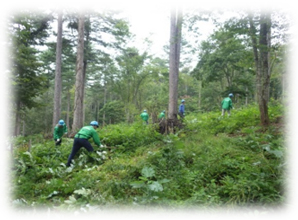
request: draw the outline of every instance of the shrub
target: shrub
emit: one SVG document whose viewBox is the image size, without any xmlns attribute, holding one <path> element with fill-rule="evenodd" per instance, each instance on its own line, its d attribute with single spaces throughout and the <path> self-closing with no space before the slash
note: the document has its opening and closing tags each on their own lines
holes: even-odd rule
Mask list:
<svg viewBox="0 0 298 220">
<path fill-rule="evenodd" d="M 152 143 L 161 140 L 162 135 L 158 133 L 153 125 L 145 125 L 139 122 L 130 125 L 126 124 L 110 125 L 105 127 L 100 131 L 100 135 L 102 139 L 102 142 L 108 146 L 118 148 L 121 152 L 134 151 L 139 147 L 146 145 L 145 146 Z"/>
</svg>

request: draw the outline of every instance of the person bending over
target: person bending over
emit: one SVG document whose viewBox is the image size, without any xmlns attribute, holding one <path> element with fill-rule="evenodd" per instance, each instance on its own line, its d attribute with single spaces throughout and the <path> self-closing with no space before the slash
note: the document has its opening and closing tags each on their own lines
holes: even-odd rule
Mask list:
<svg viewBox="0 0 298 220">
<path fill-rule="evenodd" d="M 92 121 L 90 124 L 90 125 L 82 127 L 79 131 L 75 136 L 73 145 L 72 150 L 68 158 L 68 160 L 66 166 L 70 166 L 70 165 L 76 154 L 80 149 L 82 147 L 83 147 L 89 152 L 93 152 L 94 150 L 89 141 L 88 140 L 88 139 L 93 138 L 94 143 L 98 146 L 102 145 L 101 144 L 100 139 L 95 129 L 99 128 L 98 127 L 98 122 L 96 121 Z"/>
</svg>

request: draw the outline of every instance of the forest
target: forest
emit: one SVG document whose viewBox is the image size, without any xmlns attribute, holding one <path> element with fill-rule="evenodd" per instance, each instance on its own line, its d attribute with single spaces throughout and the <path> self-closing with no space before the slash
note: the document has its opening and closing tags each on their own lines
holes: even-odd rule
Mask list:
<svg viewBox="0 0 298 220">
<path fill-rule="evenodd" d="M 148 35 L 141 46 L 134 44 L 135 36 L 131 31 L 129 21 L 120 11 L 106 10 L 87 10 L 83 12 L 66 10 L 37 12 L 24 11 L 10 16 L 7 27 L 9 54 L 9 80 L 11 88 L 9 154 L 11 158 L 10 174 L 9 202 L 14 209 L 31 211 L 41 209 L 54 211 L 91 212 L 111 208 L 131 208 L 182 209 L 187 208 L 205 210 L 216 208 L 257 210 L 268 213 L 282 208 L 287 201 L 286 178 L 287 163 L 286 128 L 286 119 L 288 91 L 287 70 L 290 39 L 290 20 L 288 15 L 280 11 L 203 11 L 187 8 L 173 8 L 167 13 L 169 27 L 165 31 L 170 37 L 167 45 L 162 48 L 163 55 L 149 53 L 153 43 Z M 100 127 L 96 129 L 102 145 L 98 148 L 91 138 L 89 141 L 96 151 L 90 153 L 82 147 L 69 168 L 65 165 L 72 148 L 75 134 L 85 125 L 89 125 L 91 121 L 97 121 Z M 68 129 L 60 146 L 56 146 L 53 137 L 54 128 L 62 118 Z M 221 101 L 232 93 L 233 108 L 230 116 L 222 114 Z M 208 22 L 214 26 L 213 32 L 201 41 L 201 23 Z M 178 112 L 181 100 L 185 100 L 185 114 L 182 118 Z M 143 122 L 140 115 L 145 109 L 149 115 L 148 125 Z M 165 110 L 165 118 L 160 119 L 159 114 Z"/>
</svg>

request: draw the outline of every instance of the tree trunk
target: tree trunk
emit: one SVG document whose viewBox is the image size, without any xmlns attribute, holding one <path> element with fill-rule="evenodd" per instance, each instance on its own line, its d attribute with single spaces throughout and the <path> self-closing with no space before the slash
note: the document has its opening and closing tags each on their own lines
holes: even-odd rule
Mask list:
<svg viewBox="0 0 298 220">
<path fill-rule="evenodd" d="M 271 21 L 270 14 L 263 14 L 262 12 L 260 19 L 259 45 L 257 45 L 257 40 L 256 29 L 253 23 L 252 16 L 249 20 L 250 24 L 250 30 L 253 47 L 254 56 L 256 72 L 256 80 L 257 100 L 259 107 L 261 124 L 264 126 L 269 126 L 269 121 L 268 106 L 269 100 L 270 78 L 271 73 L 270 66 L 270 50 L 271 42 L 270 38 L 271 32 Z"/>
<path fill-rule="evenodd" d="M 260 59 L 261 63 L 260 66 L 260 70 L 258 74 L 258 78 L 260 79 L 260 82 L 258 90 L 258 101 L 260 112 L 261 121 L 262 125 L 267 126 L 269 125 L 269 121 L 268 106 L 269 101 L 270 79 L 270 74 L 269 61 L 270 51 L 269 53 L 270 47 L 270 16 L 266 14 L 262 14 L 260 20 Z"/>
<path fill-rule="evenodd" d="M 178 105 L 177 107 L 178 99 L 178 89 L 179 69 L 180 55 L 182 28 L 182 11 L 175 6 L 171 11 L 170 39 L 170 45 L 169 68 L 169 97 L 168 114 L 168 118 L 166 123 L 159 123 L 160 131 L 168 133 L 176 133 L 175 129 L 181 127 L 181 122 L 177 119 L 178 111 Z M 166 126 L 164 128 L 161 126 Z"/>
<path fill-rule="evenodd" d="M 75 92 L 74 109 L 74 113 L 72 129 L 72 134 L 73 134 L 83 126 L 83 112 L 84 90 L 84 39 L 84 15 L 81 13 L 79 17 L 78 32 L 78 43 L 77 50 L 76 71 L 76 75 Z"/>
<path fill-rule="evenodd" d="M 198 109 L 201 110 L 201 101 L 202 87 L 202 80 L 199 80 L 198 82 L 199 86 L 198 91 L 199 92 L 198 97 Z"/>
<path fill-rule="evenodd" d="M 62 82 L 62 76 L 61 72 L 62 60 L 62 22 L 63 24 L 62 17 L 62 13 L 61 11 L 58 15 L 58 29 L 57 36 L 56 55 L 56 66 L 55 83 L 54 102 L 53 121 L 52 123 L 53 127 L 54 127 L 60 118 L 61 116 L 61 102 Z"/>
<path fill-rule="evenodd" d="M 107 97 L 107 85 L 105 82 L 104 87 L 104 101 L 103 106 L 105 106 Z M 105 126 L 105 119 L 106 121 L 105 116 L 105 110 L 103 113 L 103 124 L 101 125 Z M 99 110 L 99 105 L 98 108 Z"/>
<path fill-rule="evenodd" d="M 20 135 L 20 126 L 21 118 L 20 114 L 21 108 L 21 103 L 19 102 L 18 101 L 16 105 L 15 118 L 15 123 L 14 132 L 14 136 L 16 136 Z"/>
<path fill-rule="evenodd" d="M 70 90 L 68 90 L 67 95 L 67 111 L 66 115 L 67 113 L 66 117 L 66 121 L 67 127 L 70 123 L 70 105 L 71 97 Z"/>
<path fill-rule="evenodd" d="M 22 120 L 22 136 L 25 136 L 26 132 L 25 130 L 26 126 L 25 120 Z"/>
<path fill-rule="evenodd" d="M 245 93 L 246 91 L 245 95 L 246 93 L 245 102 L 245 106 L 248 106 L 248 88 L 246 85 Z"/>
<path fill-rule="evenodd" d="M 168 119 L 171 120 L 177 120 L 178 108 L 177 110 L 178 92 L 179 65 L 180 55 L 181 31 L 182 29 L 182 14 L 181 10 L 177 10 L 176 8 L 171 10 L 171 16 L 170 37 L 170 54 L 169 61 L 170 59 L 169 68 L 169 102 Z"/>
<path fill-rule="evenodd" d="M 15 116 L 15 121 L 14 132 L 14 136 L 18 136 L 20 132 L 19 120 L 20 122 L 19 117 L 20 117 L 18 111 L 16 111 Z"/>
<path fill-rule="evenodd" d="M 86 75 L 87 65 L 87 61 L 84 60 L 83 63 L 83 92 L 82 90 L 83 97 L 84 99 L 85 89 Z M 82 125 L 84 124 L 85 120 L 85 104 L 83 100 L 83 112 L 82 121 Z"/>
</svg>

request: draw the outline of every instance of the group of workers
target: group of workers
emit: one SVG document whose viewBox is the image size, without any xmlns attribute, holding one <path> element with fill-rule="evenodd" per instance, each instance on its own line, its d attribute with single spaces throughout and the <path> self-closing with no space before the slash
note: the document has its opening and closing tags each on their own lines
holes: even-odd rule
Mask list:
<svg viewBox="0 0 298 220">
<path fill-rule="evenodd" d="M 185 100 L 183 99 L 182 98 L 178 113 L 181 119 L 183 119 L 185 115 L 185 108 L 184 103 L 185 105 Z M 148 124 L 149 114 L 148 115 L 147 110 L 144 110 L 140 115 L 141 119 L 147 124 Z M 165 117 L 165 112 L 167 111 L 163 110 L 159 115 L 159 117 L 158 115 L 159 120 L 163 120 Z"/>
<path fill-rule="evenodd" d="M 229 97 L 224 98 L 221 103 L 222 111 L 222 116 L 226 115 L 225 114 L 226 111 L 229 117 L 230 115 L 230 111 L 233 107 L 231 97 L 232 99 L 233 95 L 231 92 L 228 96 Z M 183 119 L 185 115 L 185 101 L 183 98 L 179 107 L 178 115 L 179 115 L 181 119 Z M 144 110 L 140 115 L 140 116 L 145 123 L 148 124 L 149 115 L 147 112 L 147 110 Z M 163 110 L 159 115 L 158 119 L 159 118 L 161 120 L 165 118 L 165 110 Z"/>
<path fill-rule="evenodd" d="M 99 126 L 98 121 L 91 121 L 91 123 L 87 126 L 82 127 L 76 135 L 75 134 L 72 150 L 69 156 L 67 161 L 66 166 L 70 166 L 74 157 L 81 147 L 83 147 L 89 152 L 93 152 L 94 149 L 88 140 L 91 138 L 93 138 L 94 143 L 98 146 L 104 147 L 101 144 L 100 139 L 96 130 Z M 62 141 L 62 136 L 67 133 L 67 126 L 63 120 L 59 120 L 58 124 L 54 127 L 54 135 L 55 145 L 57 146 L 61 145 Z M 230 111 L 233 107 L 231 98 L 234 96 L 231 92 L 227 97 L 223 99 L 221 103 L 222 111 L 222 115 L 223 117 L 226 111 L 229 117 L 230 115 Z M 183 119 L 185 115 L 185 100 L 182 98 L 178 113 L 181 119 Z M 140 115 L 140 116 L 145 123 L 148 124 L 149 115 L 145 109 Z M 161 120 L 165 118 L 165 109 L 159 115 L 159 119 Z"/>
<path fill-rule="evenodd" d="M 78 133 L 74 136 L 74 140 L 72 150 L 69 156 L 67 161 L 66 166 L 70 166 L 74 157 L 81 147 L 84 147 L 88 152 L 92 152 L 95 150 L 94 149 L 88 140 L 92 137 L 94 142 L 97 146 L 102 146 L 97 132 L 96 131 L 99 125 L 97 121 L 93 121 L 87 126 L 85 126 L 80 129 Z M 54 136 L 55 144 L 56 146 L 61 145 L 62 141 L 63 134 L 67 134 L 67 127 L 64 121 L 63 120 L 59 120 L 58 124 L 55 126 L 54 131 Z"/>
</svg>

